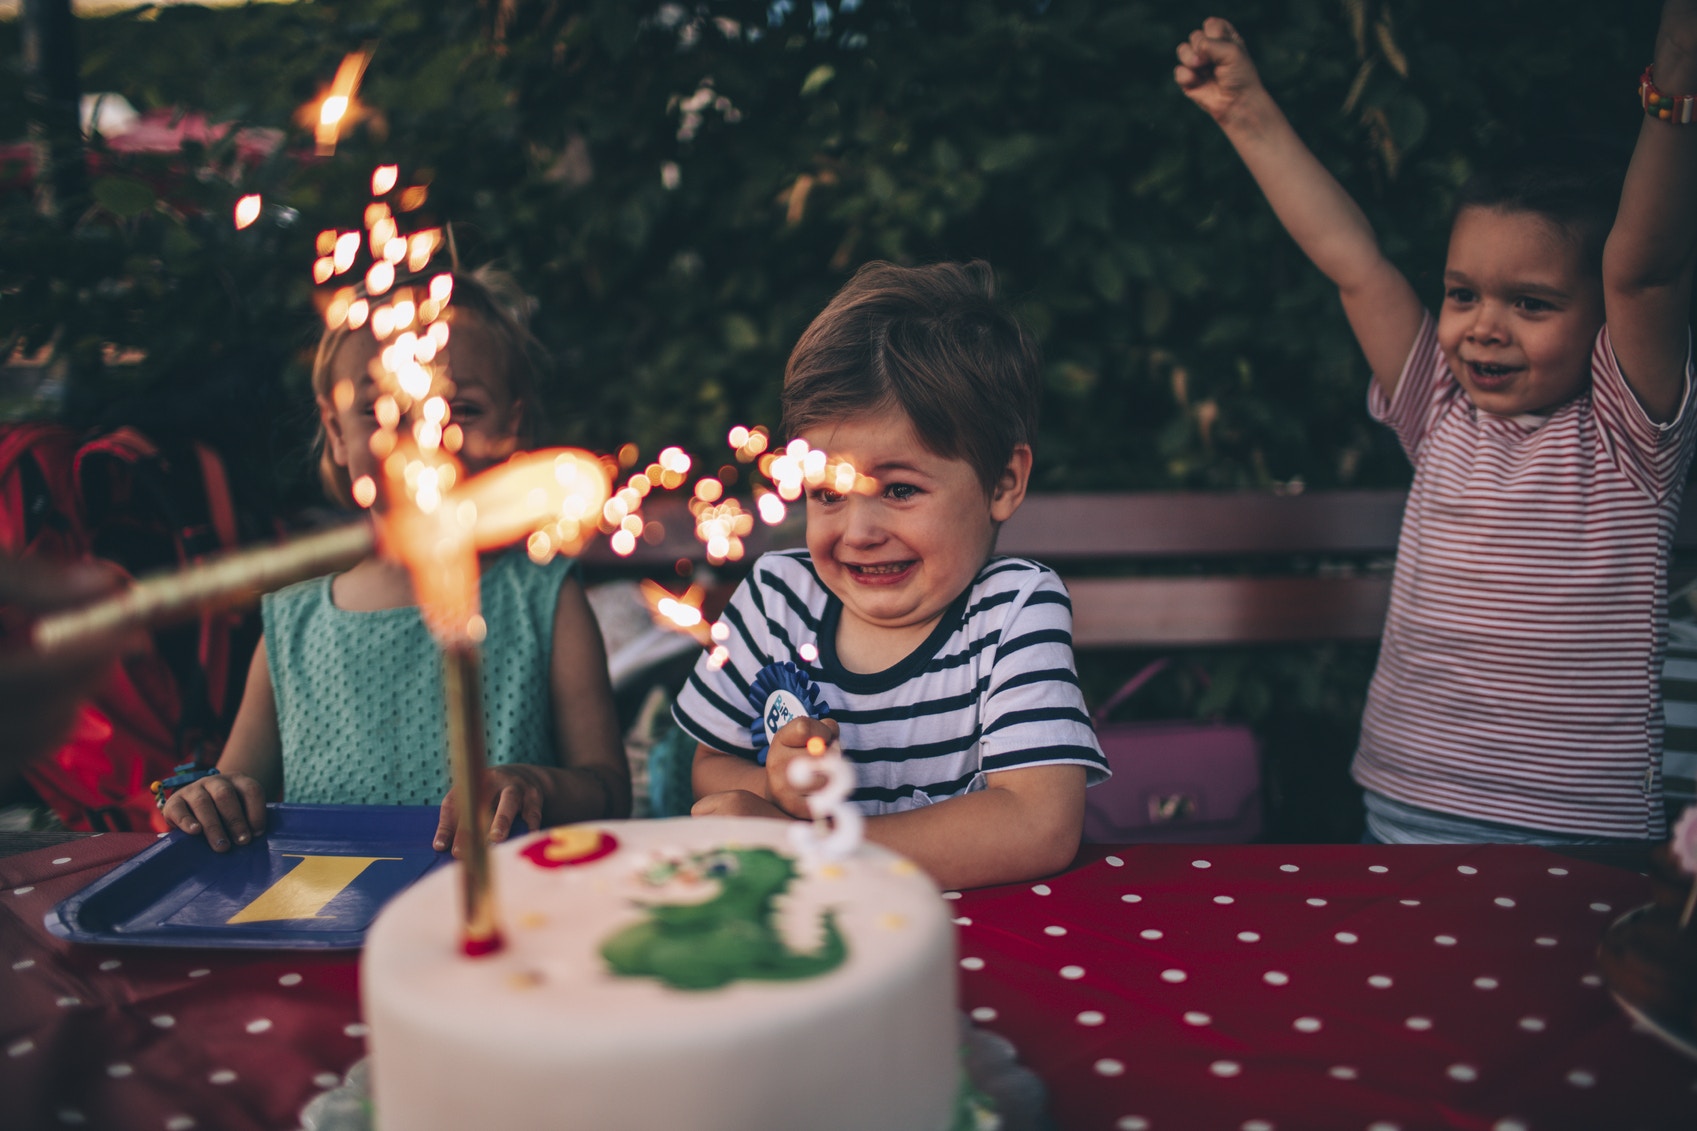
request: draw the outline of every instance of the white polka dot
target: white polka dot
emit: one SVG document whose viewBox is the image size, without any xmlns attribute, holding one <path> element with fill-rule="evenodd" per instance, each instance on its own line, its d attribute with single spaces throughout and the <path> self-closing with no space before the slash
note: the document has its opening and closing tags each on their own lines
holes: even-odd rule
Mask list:
<svg viewBox="0 0 1697 1131">
<path fill-rule="evenodd" d="M 1104 1058 L 1096 1061 L 1093 1067 L 1096 1073 L 1103 1076 L 1112 1077 L 1124 1074 L 1125 1066 L 1121 1061 L 1109 1058 Z"/>
<path fill-rule="evenodd" d="M 1075 965 L 1069 965 L 1059 969 L 1059 974 L 1063 979 L 1072 980 L 1078 980 L 1084 976 L 1085 972 L 1083 967 Z"/>
<path fill-rule="evenodd" d="M 1192 867 L 1200 869 L 1206 869 L 1211 867 L 1211 862 L 1204 859 L 1192 860 Z"/>
<path fill-rule="evenodd" d="M 1209 1070 L 1213 1075 L 1227 1078 L 1237 1076 L 1242 1070 L 1240 1063 L 1227 1060 L 1219 1060 L 1210 1064 Z"/>
<path fill-rule="evenodd" d="M 1149 1131 L 1151 1125 L 1146 1118 L 1134 1115 L 1128 1115 L 1120 1118 L 1115 1125 L 1116 1131 Z"/>
<path fill-rule="evenodd" d="M 1548 874 L 1555 876 L 1565 876 L 1569 874 L 1567 869 L 1559 867 L 1552 867 L 1548 869 L 1547 868 Z"/>
<path fill-rule="evenodd" d="M 1539 936 L 1534 941 L 1536 945 L 1546 947 L 1552 947 L 1558 945 L 1558 939 L 1548 936 Z"/>
<path fill-rule="evenodd" d="M 961 893 L 957 891 L 946 891 L 942 893 L 942 898 L 949 900 L 959 900 L 961 897 Z"/>
<path fill-rule="evenodd" d="M 1305 901 L 1309 906 L 1322 907 L 1327 905 L 1327 901 L 1319 897 L 1310 897 Z"/>
<path fill-rule="evenodd" d="M 1162 971 L 1160 976 L 1162 980 L 1168 983 L 1175 984 L 1181 983 L 1187 980 L 1187 975 L 1185 971 L 1174 968 L 1170 968 Z"/>
<path fill-rule="evenodd" d="M 1322 1022 L 1319 1018 L 1305 1016 L 1295 1019 L 1292 1024 L 1292 1028 L 1299 1032 L 1308 1033 L 1318 1032 L 1322 1027 Z"/>
<path fill-rule="evenodd" d="M 1348 945 L 1353 944 L 1359 941 L 1359 937 L 1355 933 L 1344 931 L 1340 931 L 1333 936 L 1338 943 Z"/>
<path fill-rule="evenodd" d="M 196 1122 L 192 1117 L 185 1114 L 176 1114 L 167 1118 L 164 1125 L 166 1131 L 190 1131 L 197 1126 Z"/>
<path fill-rule="evenodd" d="M 1259 942 L 1261 937 L 1258 932 L 1250 931 L 1242 931 L 1237 934 L 1237 939 L 1242 942 L 1249 943 Z"/>
<path fill-rule="evenodd" d="M 1518 1026 L 1525 1031 L 1534 1032 L 1543 1032 L 1547 1026 L 1545 1020 L 1537 1016 L 1525 1016 L 1518 1021 Z"/>
<path fill-rule="evenodd" d="M 1142 901 L 1141 895 L 1128 893 L 1121 896 L 1121 901 L 1129 903 L 1137 903 Z"/>
<path fill-rule="evenodd" d="M 188 977 L 193 978 L 199 978 L 204 977 L 210 974 L 211 970 L 207 968 L 198 968 L 188 972 Z"/>
<path fill-rule="evenodd" d="M 1400 899 L 1398 902 L 1402 905 L 1411 907 L 1420 906 L 1420 900 L 1416 899 Z"/>
<path fill-rule="evenodd" d="M 1492 990 L 1498 988 L 1499 984 L 1498 979 L 1488 976 L 1482 976 L 1474 979 L 1472 984 L 1477 988 L 1481 990 Z"/>
<path fill-rule="evenodd" d="M 1581 977 L 1580 981 L 1583 985 L 1593 988 L 1600 988 L 1603 984 L 1602 978 L 1598 975 L 1594 973 L 1587 973 Z"/>
<path fill-rule="evenodd" d="M 161 1014 L 151 1018 L 152 1024 L 162 1029 L 168 1029 L 174 1027 L 176 1020 L 173 1015 L 165 1014 Z"/>
<path fill-rule="evenodd" d="M 56 1114 L 57 1118 L 61 1123 L 69 1125 L 83 1125 L 86 1121 L 86 1117 L 81 1111 L 74 1109 L 60 1109 Z"/>
<path fill-rule="evenodd" d="M 351 1038 L 362 1038 L 368 1033 L 368 1028 L 364 1023 L 356 1022 L 345 1026 L 344 1031 L 345 1035 Z M 974 1010 L 974 1017 L 982 1010 Z M 989 1010 L 992 1017 L 994 1016 L 994 1010 Z"/>
<path fill-rule="evenodd" d="M 279 977 L 278 984 L 285 987 L 290 987 L 298 985 L 303 981 L 302 975 L 295 973 L 288 973 Z"/>
<path fill-rule="evenodd" d="M 1194 1026 L 1205 1026 L 1211 1024 L 1212 1019 L 1210 1015 L 1204 1012 L 1198 1011 L 1187 1011 L 1183 1016 L 1183 1020 L 1188 1024 Z"/>
<path fill-rule="evenodd" d="M 1589 905 L 1589 909 L 1594 912 L 1601 913 L 1606 913 L 1612 910 L 1611 904 L 1600 902 L 1594 902 Z"/>
<path fill-rule="evenodd" d="M 1467 865 L 1459 865 L 1456 869 L 1457 872 L 1464 875 L 1472 875 L 1477 874 L 1477 868 Z"/>
<path fill-rule="evenodd" d="M 1218 895 L 1212 898 L 1216 904 L 1225 905 L 1233 904 L 1235 901 L 1233 897 L 1226 895 Z"/>
<path fill-rule="evenodd" d="M 1389 988 L 1394 984 L 1391 976 L 1381 974 L 1378 974 L 1367 977 L 1367 982 L 1369 986 L 1380 989 Z"/>
<path fill-rule="evenodd" d="M 1064 926 L 1052 925 L 1044 928 L 1044 934 L 1054 937 L 1061 937 L 1067 935 L 1067 930 Z"/>
<path fill-rule="evenodd" d="M 15 971 L 21 971 L 32 967 L 36 964 L 34 959 L 24 959 L 13 963 L 11 968 Z"/>
<path fill-rule="evenodd" d="M 71 1008 L 81 1004 L 80 999 L 74 996 L 60 996 L 56 1001 L 56 1005 L 62 1008 Z"/>
<path fill-rule="evenodd" d="M 15 888 L 12 894 L 20 897 L 28 894 L 35 890 L 33 885 L 29 885 Z"/>
<path fill-rule="evenodd" d="M 51 862 L 55 865 L 60 865 L 70 863 L 72 859 L 71 857 L 59 857 L 61 858 L 56 858 Z"/>
<path fill-rule="evenodd" d="M 1260 1119 L 1250 1119 L 1240 1125 L 1240 1131 L 1275 1131 L 1275 1125 L 1268 1121 Z"/>
<path fill-rule="evenodd" d="M 1478 1070 L 1474 1066 L 1463 1063 L 1457 1063 L 1449 1066 L 1445 1072 L 1450 1078 L 1459 1082 L 1472 1082 L 1478 1078 Z"/>
<path fill-rule="evenodd" d="M 959 965 L 964 969 L 970 971 L 976 971 L 984 969 L 986 964 L 984 958 L 973 956 L 969 956 L 961 959 Z"/>
<path fill-rule="evenodd" d="M 1107 865 L 1117 868 L 1124 866 L 1124 860 L 1118 856 L 1114 855 L 1110 855 L 1104 858 Z"/>
<path fill-rule="evenodd" d="M 1493 902 L 1498 906 L 1506 908 L 1512 908 L 1516 906 L 1515 900 L 1509 897 L 1504 896 L 1500 896 L 1495 898 Z"/>
<path fill-rule="evenodd" d="M 961 917 L 956 917 L 952 919 L 953 924 L 959 926 L 968 926 L 972 925 L 972 920 L 968 917 L 963 916 Z"/>
<path fill-rule="evenodd" d="M 272 1023 L 269 1019 L 263 1018 L 258 1018 L 248 1023 L 245 1027 L 246 1031 L 251 1034 L 258 1034 L 266 1032 L 272 1028 Z"/>
<path fill-rule="evenodd" d="M 117 1062 L 107 1066 L 106 1071 L 107 1075 L 115 1079 L 123 1078 L 131 1076 L 134 1071 L 133 1066 L 127 1063 Z"/>
<path fill-rule="evenodd" d="M 1352 1066 L 1338 1065 L 1328 1069 L 1328 1074 L 1338 1080 L 1353 1080 L 1358 1078 L 1358 1070 Z"/>
<path fill-rule="evenodd" d="M 1529 1126 L 1521 1120 L 1512 1118 L 1504 1118 L 1492 1125 L 1491 1131 L 1530 1131 Z"/>
<path fill-rule="evenodd" d="M 8 1045 L 6 1050 L 8 1057 L 17 1058 L 27 1055 L 35 1049 L 33 1040 L 25 1038 Z"/>
<path fill-rule="evenodd" d="M 122 964 L 121 960 L 110 959 L 100 963 L 98 969 L 102 971 L 111 971 L 120 968 Z"/>
<path fill-rule="evenodd" d="M 1379 873 L 1385 873 L 1389 870 L 1387 866 L 1381 865 L 1370 865 L 1368 869 L 1370 872 Z"/>
<path fill-rule="evenodd" d="M 1430 1018 L 1419 1016 L 1411 1016 L 1406 1019 L 1404 1023 L 1407 1028 L 1416 1031 L 1426 1031 L 1431 1029 L 1433 1024 Z"/>
<path fill-rule="evenodd" d="M 1075 1019 L 1079 1025 L 1091 1027 L 1102 1025 L 1106 1019 L 1104 1014 L 1098 1011 L 1083 1011 L 1078 1014 Z"/>
<path fill-rule="evenodd" d="M 1596 1074 L 1584 1069 L 1574 1069 L 1566 1074 L 1565 1080 L 1571 1085 L 1580 1088 L 1588 1088 L 1594 1086 L 1596 1082 Z"/>
<path fill-rule="evenodd" d="M 1294 873 L 1300 870 L 1298 866 L 1291 864 L 1285 864 L 1280 866 L 1281 871 L 1289 873 Z"/>
<path fill-rule="evenodd" d="M 1280 986 L 1288 984 L 1290 980 L 1289 974 L 1275 970 L 1266 972 L 1263 976 L 1263 980 L 1269 985 Z"/>
<path fill-rule="evenodd" d="M 210 1073 L 208 1077 L 209 1082 L 216 1085 L 225 1085 L 234 1082 L 238 1077 L 234 1071 L 227 1069 L 219 1069 Z"/>
<path fill-rule="evenodd" d="M 1030 890 L 1035 894 L 1042 896 L 1046 896 L 1051 894 L 1052 890 L 1050 886 L 1046 884 L 1038 884 L 1032 886 Z"/>
<path fill-rule="evenodd" d="M 1457 940 L 1454 936 L 1448 935 L 1438 935 L 1433 937 L 1433 942 L 1437 945 L 1446 947 L 1456 945 Z"/>
<path fill-rule="evenodd" d="M 341 1077 L 334 1073 L 325 1072 L 314 1075 L 313 1082 L 316 1086 L 322 1089 L 336 1088 L 341 1082 Z"/>
<path fill-rule="evenodd" d="M 1140 932 L 1140 937 L 1146 940 L 1151 941 L 1159 940 L 1164 936 L 1161 930 L 1153 928 L 1148 928 Z"/>
<path fill-rule="evenodd" d="M 1386 1121 L 1376 1121 L 1366 1127 L 1366 1131 L 1401 1131 L 1401 1125 Z"/>
</svg>

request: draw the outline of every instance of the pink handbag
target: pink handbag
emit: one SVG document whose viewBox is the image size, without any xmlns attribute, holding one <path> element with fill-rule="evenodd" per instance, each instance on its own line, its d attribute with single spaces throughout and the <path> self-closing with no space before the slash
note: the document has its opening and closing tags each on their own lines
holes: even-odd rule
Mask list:
<svg viewBox="0 0 1697 1131">
<path fill-rule="evenodd" d="M 1170 664 L 1164 657 L 1145 666 L 1093 714 L 1093 725 L 1114 776 L 1087 791 L 1084 836 L 1086 843 L 1239 843 L 1254 840 L 1262 830 L 1260 748 L 1248 726 L 1216 721 L 1107 722 L 1110 713 Z"/>
</svg>

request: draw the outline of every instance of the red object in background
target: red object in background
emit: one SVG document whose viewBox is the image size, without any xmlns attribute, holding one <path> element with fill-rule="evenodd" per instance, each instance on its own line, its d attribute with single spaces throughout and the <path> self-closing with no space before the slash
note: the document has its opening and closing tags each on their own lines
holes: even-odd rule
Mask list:
<svg viewBox="0 0 1697 1131">
<path fill-rule="evenodd" d="M 122 165 L 122 158 L 145 155 L 170 156 L 180 154 L 185 143 L 209 147 L 225 139 L 235 125 L 227 122 L 213 123 L 204 114 L 164 108 L 142 112 L 121 131 L 102 135 L 100 144 L 89 144 L 87 151 L 90 174 L 97 177 Z M 29 189 L 35 181 L 35 149 L 28 140 L 0 144 L 0 192 Z M 281 130 L 258 127 L 240 127 L 235 138 L 235 156 L 239 165 L 253 166 L 283 146 L 286 137 Z"/>
</svg>

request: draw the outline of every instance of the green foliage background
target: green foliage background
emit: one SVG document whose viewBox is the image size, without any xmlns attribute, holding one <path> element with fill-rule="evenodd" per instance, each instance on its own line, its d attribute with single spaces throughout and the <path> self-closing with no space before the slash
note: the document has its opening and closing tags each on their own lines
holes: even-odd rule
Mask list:
<svg viewBox="0 0 1697 1131">
<path fill-rule="evenodd" d="M 550 403 L 558 438 L 596 446 L 681 444 L 717 464 L 732 423 L 776 422 L 778 385 L 789 344 L 852 270 L 867 259 L 987 258 L 1044 343 L 1048 389 L 1035 478 L 1037 489 L 1401 486 L 1409 472 L 1392 438 L 1365 418 L 1366 372 L 1329 285 L 1294 250 L 1218 131 L 1172 85 L 1173 48 L 1214 6 L 1168 0 L 658 4 L 625 0 L 348 0 L 216 10 L 169 8 L 80 22 L 84 89 L 290 131 L 292 151 L 242 169 L 223 150 L 145 161 L 111 159 L 69 226 L 43 222 L 16 188 L 0 195 L 0 333 L 30 349 L 58 336 L 57 402 L 0 404 L 9 415 L 50 410 L 84 423 L 123 418 L 211 438 L 282 508 L 313 501 L 304 448 L 312 415 L 304 377 L 316 325 L 307 273 L 317 230 L 356 222 L 371 166 L 387 160 L 432 183 L 431 208 L 455 224 L 467 262 L 499 262 L 538 300 L 535 328 L 563 364 Z M 1391 257 L 1436 301 L 1451 195 L 1483 152 L 1521 134 L 1560 128 L 1630 139 L 1639 117 L 1633 89 L 1654 37 L 1655 6 L 1516 0 L 1466 6 L 1438 0 L 1240 0 L 1227 9 L 1297 128 L 1369 212 Z M 1268 740 L 1276 836 L 1321 840 L 1356 836 L 1360 811 L 1344 775 L 1372 650 L 1327 648 L 1206 654 L 1207 685 L 1185 672 L 1147 698 L 1146 712 L 1223 712 L 1254 721 Z M 321 94 L 343 53 L 376 46 L 360 97 L 374 112 L 327 162 L 301 158 L 296 112 Z M 17 25 L 0 25 L 0 137 L 24 135 Z M 1083 656 L 1087 690 L 1104 693 L 1141 657 Z M 241 233 L 228 220 L 236 196 L 263 192 L 266 218 Z M 146 355 L 140 365 L 102 365 L 112 345 Z"/>
</svg>

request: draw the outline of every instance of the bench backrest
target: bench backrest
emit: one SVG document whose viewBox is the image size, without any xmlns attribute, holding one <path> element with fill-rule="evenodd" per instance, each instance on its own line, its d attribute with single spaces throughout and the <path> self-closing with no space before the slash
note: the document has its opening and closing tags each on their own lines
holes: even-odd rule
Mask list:
<svg viewBox="0 0 1697 1131">
<path fill-rule="evenodd" d="M 1064 576 L 1074 604 L 1074 645 L 1081 649 L 1376 640 L 1382 628 L 1406 492 L 1399 490 L 1338 490 L 1286 495 L 1250 491 L 1033 494 L 999 534 L 997 552 L 1042 560 Z M 642 543 L 626 563 L 640 570 L 669 572 L 680 557 L 698 562 L 703 554 L 681 500 L 666 497 L 644 508 L 666 531 L 658 544 Z M 792 507 L 792 518 L 781 527 L 757 525 L 747 544 L 748 561 L 764 550 L 802 545 L 801 507 Z M 1697 497 L 1688 495 L 1675 536 L 1675 553 L 1697 549 Z M 591 561 L 606 565 L 616 561 L 601 541 L 590 552 Z"/>
</svg>

